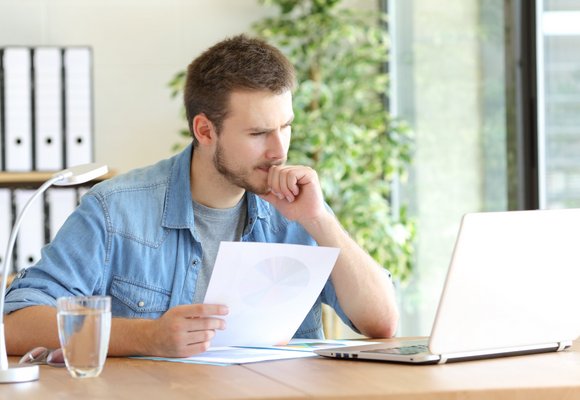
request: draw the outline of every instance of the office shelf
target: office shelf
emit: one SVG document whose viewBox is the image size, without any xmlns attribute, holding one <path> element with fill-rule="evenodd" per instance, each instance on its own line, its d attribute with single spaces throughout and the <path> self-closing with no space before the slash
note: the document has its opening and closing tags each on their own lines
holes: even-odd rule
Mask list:
<svg viewBox="0 0 580 400">
<path fill-rule="evenodd" d="M 56 171 L 48 171 L 44 172 L 38 171 L 33 171 L 29 172 L 0 172 L 0 187 L 5 187 L 39 186 L 44 182 L 52 177 L 52 176 Z M 100 177 L 88 183 L 83 184 L 84 186 L 108 179 L 115 175 L 115 171 L 110 171 L 105 175 Z"/>
</svg>

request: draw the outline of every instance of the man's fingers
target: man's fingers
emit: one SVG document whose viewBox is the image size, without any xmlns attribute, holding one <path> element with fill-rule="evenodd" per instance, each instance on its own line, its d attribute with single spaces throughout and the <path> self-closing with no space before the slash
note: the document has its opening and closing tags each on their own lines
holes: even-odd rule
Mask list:
<svg viewBox="0 0 580 400">
<path fill-rule="evenodd" d="M 299 170 L 295 169 L 289 169 L 282 172 L 280 185 L 284 194 L 286 198 L 294 200 L 294 197 L 299 194 L 299 188 L 298 183 L 300 178 L 304 176 L 304 171 Z"/>
<path fill-rule="evenodd" d="M 197 354 L 202 353 L 206 351 L 210 348 L 210 342 L 204 342 L 200 343 L 197 343 L 193 345 L 188 346 L 188 350 L 190 350 L 192 355 L 193 354 Z"/>
<path fill-rule="evenodd" d="M 268 179 L 268 186 L 270 189 L 272 194 L 276 196 L 279 200 L 283 198 L 280 187 L 280 171 L 282 167 L 278 166 L 271 166 L 269 170 Z"/>
<path fill-rule="evenodd" d="M 211 344 L 211 340 L 204 340 L 204 335 L 197 335 L 197 337 L 189 337 L 184 339 L 184 343 L 168 351 L 164 356 L 167 357 L 189 357 L 196 354 L 202 353 L 206 351 L 210 348 Z M 208 336 L 212 334 L 206 335 Z"/>
<path fill-rule="evenodd" d="M 268 184 L 273 194 L 280 199 L 284 198 L 290 202 L 294 201 L 300 192 L 299 184 L 306 179 L 310 169 L 302 166 L 274 166 L 270 168 L 270 173 L 268 177 Z M 303 183 L 308 183 L 308 179 Z"/>
<path fill-rule="evenodd" d="M 203 317 L 196 317 L 192 318 L 188 318 L 184 326 L 185 330 L 189 332 L 208 330 L 216 330 L 214 329 L 224 330 L 226 327 L 226 323 L 223 319 L 217 318 Z"/>
<path fill-rule="evenodd" d="M 227 315 L 229 311 L 228 307 L 224 305 L 204 304 L 189 304 L 187 305 L 182 305 L 174 307 L 170 311 L 174 312 L 175 314 L 185 318 L 193 318 L 211 316 L 218 316 Z"/>
<path fill-rule="evenodd" d="M 189 333 L 186 340 L 187 340 L 187 345 L 189 346 L 205 342 L 209 342 L 215 337 L 216 333 L 214 330 L 206 330 L 202 331 L 194 331 Z"/>
</svg>

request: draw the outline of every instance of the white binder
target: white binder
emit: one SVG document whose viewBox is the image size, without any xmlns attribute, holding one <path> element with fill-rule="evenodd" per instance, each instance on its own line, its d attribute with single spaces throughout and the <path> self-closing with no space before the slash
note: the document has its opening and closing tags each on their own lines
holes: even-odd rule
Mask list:
<svg viewBox="0 0 580 400">
<path fill-rule="evenodd" d="M 77 192 L 75 188 L 51 188 L 47 191 L 48 213 L 48 225 L 50 241 L 52 241 L 56 234 L 70 214 L 75 210 L 77 203 Z"/>
<path fill-rule="evenodd" d="M 33 58 L 34 82 L 35 87 L 34 94 L 35 116 L 35 169 L 42 171 L 57 171 L 64 168 L 63 147 L 62 108 L 62 62 L 61 49 L 54 47 L 41 47 L 34 49 Z"/>
<path fill-rule="evenodd" d="M 92 129 L 92 92 L 91 75 L 92 57 L 90 48 L 78 47 L 66 48 L 64 52 L 65 80 L 64 84 L 65 90 L 65 159 L 66 167 L 92 162 L 93 154 Z"/>
<path fill-rule="evenodd" d="M 0 271 L 4 270 L 5 261 L 4 259 L 7 246 L 10 234 L 12 223 L 11 200 L 11 196 L 10 189 L 6 188 L 0 188 Z"/>
<path fill-rule="evenodd" d="M 4 129 L 2 121 L 2 115 L 1 111 L 0 112 L 0 171 L 5 171 L 4 160 L 4 154 L 5 150 L 4 143 Z M 2 110 L 4 101 L 2 93 L 3 81 L 2 76 L 3 78 L 3 68 L 2 64 L 3 56 L 3 50 L 4 49 L 0 48 L 0 109 Z"/>
<path fill-rule="evenodd" d="M 80 202 L 83 196 L 88 192 L 89 192 L 92 187 L 93 186 L 87 186 L 83 185 L 78 187 L 77 188 L 77 204 L 80 204 Z"/>
<path fill-rule="evenodd" d="M 4 135 L 5 155 L 5 170 L 10 171 L 30 171 L 32 167 L 32 135 L 31 64 L 30 49 L 22 47 L 6 47 L 3 54 L 5 129 Z"/>
<path fill-rule="evenodd" d="M 17 271 L 34 265 L 40 258 L 40 251 L 45 242 L 44 227 L 44 214 L 43 210 L 44 206 L 42 201 L 35 201 L 30 206 L 27 212 L 21 222 L 20 230 L 16 240 L 16 269 Z M 23 208 L 30 197 L 34 194 L 35 190 L 29 189 L 14 189 L 14 195 L 16 206 L 16 215 L 18 215 Z"/>
</svg>

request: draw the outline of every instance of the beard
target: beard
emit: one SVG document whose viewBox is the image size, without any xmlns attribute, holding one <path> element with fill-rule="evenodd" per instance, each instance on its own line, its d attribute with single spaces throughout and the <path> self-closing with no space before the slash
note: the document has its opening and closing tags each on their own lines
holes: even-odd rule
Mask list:
<svg viewBox="0 0 580 400">
<path fill-rule="evenodd" d="M 241 168 L 237 170 L 229 167 L 226 163 L 223 149 L 218 141 L 215 153 L 214 152 L 213 163 L 215 168 L 227 181 L 234 185 L 256 194 L 266 194 L 270 191 L 266 177 L 262 183 L 252 183 L 250 180 L 253 171 L 257 169 L 267 169 L 273 165 L 278 165 L 283 164 L 283 161 L 273 162 L 268 162 L 260 164 L 245 170 Z"/>
</svg>

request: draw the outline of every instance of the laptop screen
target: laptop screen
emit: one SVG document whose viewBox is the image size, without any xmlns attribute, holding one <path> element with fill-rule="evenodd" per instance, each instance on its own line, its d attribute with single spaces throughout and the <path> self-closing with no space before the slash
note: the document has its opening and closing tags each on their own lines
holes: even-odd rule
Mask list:
<svg viewBox="0 0 580 400">
<path fill-rule="evenodd" d="M 429 348 L 435 354 L 514 347 L 525 345 L 573 340 L 580 334 L 580 319 L 576 316 L 580 305 L 580 209 L 468 213 L 463 217 L 448 273 L 433 326 Z"/>
</svg>

